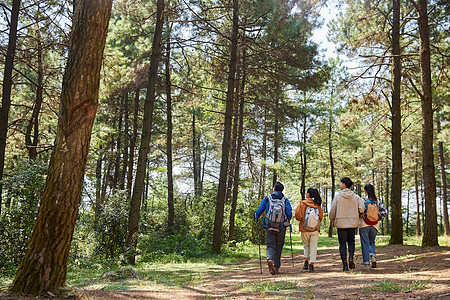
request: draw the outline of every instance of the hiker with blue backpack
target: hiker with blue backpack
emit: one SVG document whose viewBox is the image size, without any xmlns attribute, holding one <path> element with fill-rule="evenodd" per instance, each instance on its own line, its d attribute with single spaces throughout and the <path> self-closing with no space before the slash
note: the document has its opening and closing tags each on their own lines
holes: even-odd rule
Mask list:
<svg viewBox="0 0 450 300">
<path fill-rule="evenodd" d="M 279 269 L 281 266 L 281 256 L 285 240 L 286 229 L 290 228 L 290 221 L 292 217 L 292 208 L 290 203 L 283 193 L 284 187 L 282 183 L 276 182 L 273 189 L 273 193 L 264 197 L 255 213 L 255 218 L 258 220 L 265 210 L 266 214 L 262 219 L 263 226 L 266 230 L 267 262 L 269 271 L 272 275 L 279 274 Z"/>
<path fill-rule="evenodd" d="M 381 201 L 378 201 L 372 184 L 367 184 L 364 188 L 366 196 L 363 197 L 365 210 L 363 215 L 360 219 L 359 230 L 361 245 L 363 262 L 362 263 L 364 267 L 368 269 L 377 267 L 376 259 L 375 242 L 380 220 L 387 216 L 387 209 Z"/>
<path fill-rule="evenodd" d="M 301 237 L 304 248 L 304 264 L 303 269 L 309 272 L 314 272 L 314 265 L 316 261 L 318 241 L 320 228 L 320 223 L 323 218 L 323 212 L 321 206 L 322 200 L 317 189 L 313 188 L 308 188 L 306 195 L 306 199 L 301 201 L 296 208 L 295 217 L 299 222 L 299 230 L 301 233 Z"/>
</svg>

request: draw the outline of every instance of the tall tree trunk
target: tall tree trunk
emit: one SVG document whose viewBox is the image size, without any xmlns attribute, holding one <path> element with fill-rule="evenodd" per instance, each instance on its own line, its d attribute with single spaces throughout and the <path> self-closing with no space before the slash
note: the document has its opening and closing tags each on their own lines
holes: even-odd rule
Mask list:
<svg viewBox="0 0 450 300">
<path fill-rule="evenodd" d="M 121 156 L 120 154 L 122 151 L 122 137 L 123 109 L 123 103 L 121 98 L 119 108 L 119 115 L 117 133 L 115 136 L 116 138 L 116 148 L 114 152 L 115 157 L 114 170 L 114 174 L 112 187 L 114 188 L 118 188 L 119 182 Z"/>
<path fill-rule="evenodd" d="M 76 4 L 77 8 L 74 12 L 74 22 L 67 63 L 63 79 L 61 97 L 61 103 L 55 147 L 50 162 L 45 188 L 43 192 L 34 229 L 30 239 L 30 243 L 20 264 L 10 290 L 15 293 L 36 295 L 48 291 L 59 294 L 65 285 L 70 246 L 78 213 L 78 208 L 81 198 L 83 180 L 93 125 L 98 103 L 98 96 L 101 65 L 111 11 L 112 0 L 83 0 Z"/>
<path fill-rule="evenodd" d="M 227 183 L 226 202 L 230 198 L 233 186 L 233 182 L 235 170 L 235 164 L 237 141 L 238 132 L 239 118 L 239 112 L 238 114 L 239 106 L 239 101 L 237 98 L 239 94 L 239 86 L 240 85 L 236 84 L 236 91 L 235 93 L 236 101 L 234 101 L 234 106 L 233 110 L 234 114 L 232 124 L 234 125 L 232 126 L 231 145 L 229 163 L 228 172 Z"/>
<path fill-rule="evenodd" d="M 213 236 L 212 249 L 214 253 L 220 253 L 222 242 L 222 233 L 224 213 L 224 207 L 226 192 L 228 161 L 230 149 L 230 143 L 234 91 L 236 67 L 237 63 L 237 53 L 238 31 L 239 27 L 238 20 L 238 0 L 233 0 L 233 26 L 232 30 L 230 56 L 228 80 L 228 85 L 226 101 L 226 106 L 224 128 L 224 134 L 222 144 L 222 154 L 220 172 L 218 190 L 216 201 L 215 218 L 214 223 Z"/>
<path fill-rule="evenodd" d="M 428 19 L 427 0 L 417 0 L 418 10 L 418 22 L 420 45 L 420 59 L 422 90 L 421 100 L 422 114 L 422 159 L 423 179 L 425 187 L 425 219 L 422 244 L 425 247 L 438 246 L 437 218 L 436 203 L 436 183 L 434 163 L 433 138 L 433 123 L 432 90 L 430 55 L 429 30 Z"/>
<path fill-rule="evenodd" d="M 229 226 L 229 241 L 234 240 L 235 222 L 235 216 L 236 212 L 237 202 L 239 187 L 240 161 L 241 157 L 241 152 L 243 137 L 243 119 L 244 101 L 243 97 L 240 98 L 239 113 L 239 125 L 237 141 L 236 158 L 235 166 L 233 191 L 232 196 L 230 215 Z"/>
<path fill-rule="evenodd" d="M 170 71 L 170 54 L 171 49 L 170 44 L 170 38 L 171 30 L 169 29 L 167 34 L 166 55 L 165 77 L 166 93 L 167 115 L 167 134 L 166 138 L 167 166 L 168 193 L 167 203 L 168 205 L 168 230 L 171 235 L 174 230 L 174 220 L 175 216 L 174 207 L 174 193 L 173 172 L 172 141 L 173 137 L 172 110 L 171 80 Z"/>
<path fill-rule="evenodd" d="M 122 190 L 126 189 L 125 188 L 125 180 L 127 172 L 127 167 L 129 166 L 128 162 L 129 156 L 128 152 L 129 150 L 129 142 L 130 138 L 129 133 L 129 97 L 128 90 L 124 92 L 124 104 L 123 108 L 124 118 L 124 131 L 123 135 L 124 139 L 124 145 L 122 151 L 122 158 L 123 156 L 122 167 L 121 172 L 119 178 L 119 188 Z"/>
<path fill-rule="evenodd" d="M 274 131 L 274 140 L 273 161 L 275 165 L 275 166 L 278 161 L 279 137 L 279 123 L 278 119 L 279 111 L 279 102 L 277 97 L 275 104 L 275 110 Z M 278 180 L 277 172 L 278 173 L 276 166 L 273 174 L 272 187 L 275 185 Z"/>
<path fill-rule="evenodd" d="M 386 194 L 385 201 L 385 205 L 389 213 L 390 207 L 390 203 L 391 201 L 389 195 L 389 189 L 390 191 L 389 184 L 390 180 L 389 179 L 389 170 L 387 166 L 386 169 L 386 183 L 385 196 Z M 390 219 L 388 214 L 385 219 L 386 219 L 386 233 L 389 234 L 391 233 Z"/>
<path fill-rule="evenodd" d="M 330 113 L 329 124 L 328 140 L 329 156 L 330 163 L 331 183 L 331 190 L 332 188 L 331 195 L 332 202 L 334 198 L 336 185 L 335 180 L 335 173 L 334 164 L 333 153 L 332 132 L 332 117 Z M 333 229 L 333 225 L 330 221 L 330 223 L 328 231 L 328 236 L 332 238 Z"/>
<path fill-rule="evenodd" d="M 26 130 L 25 141 L 27 148 L 28 146 L 29 157 L 34 160 L 37 156 L 37 148 L 39 137 L 39 114 L 41 109 L 43 97 L 43 77 L 44 71 L 42 59 L 42 47 L 40 31 L 39 26 L 36 31 L 37 47 L 37 74 L 36 93 L 35 102 L 32 114 Z"/>
<path fill-rule="evenodd" d="M 418 168 L 419 162 L 417 158 L 416 157 L 416 162 L 414 168 L 414 176 L 415 190 L 416 204 L 417 208 L 416 213 L 416 236 L 420 236 L 421 232 L 421 220 L 420 207 L 419 194 L 418 175 Z"/>
<path fill-rule="evenodd" d="M 444 232 L 446 236 L 450 236 L 450 230 L 448 210 L 448 206 L 447 189 L 447 182 L 445 164 L 445 160 L 443 147 L 443 143 L 441 140 L 438 144 L 439 152 L 440 172 L 441 178 L 442 194 L 441 192 L 442 198 L 443 216 L 444 228 Z M 439 119 L 437 122 L 437 128 L 439 134 L 441 130 L 441 124 Z"/>
<path fill-rule="evenodd" d="M 246 75 L 245 70 L 243 72 L 240 93 L 235 94 L 239 97 L 239 113 L 238 111 L 239 118 L 239 122 L 237 140 L 237 144 L 235 164 L 234 175 L 234 183 L 232 197 L 230 214 L 229 225 L 229 235 L 228 237 L 229 241 L 234 240 L 235 224 L 235 218 L 237 203 L 239 187 L 240 165 L 242 145 L 243 141 L 244 113 L 244 92 Z M 243 50 L 242 68 L 245 68 L 246 60 L 245 47 Z"/>
<path fill-rule="evenodd" d="M 258 200 L 262 199 L 264 192 L 265 194 L 266 173 L 267 150 L 267 109 L 265 106 L 264 111 L 264 130 L 262 138 L 263 138 L 262 149 L 262 155 L 261 153 L 262 158 L 261 171 L 260 176 L 260 180 L 258 194 Z"/>
<path fill-rule="evenodd" d="M 95 183 L 96 190 L 96 194 L 94 206 L 94 228 L 97 228 L 101 211 L 102 204 L 101 191 L 101 186 L 103 158 L 102 148 L 100 147 L 98 155 L 97 153 L 96 172 L 96 185 Z"/>
<path fill-rule="evenodd" d="M 300 191 L 302 199 L 306 199 L 306 181 L 307 161 L 306 149 L 307 133 L 307 128 L 306 130 L 307 122 L 307 116 L 308 115 L 304 114 L 303 123 L 302 142 L 301 163 L 301 186 Z"/>
<path fill-rule="evenodd" d="M 202 186 L 201 165 L 200 142 L 199 134 L 197 134 L 196 125 L 196 117 L 195 111 L 193 111 L 192 122 L 192 126 L 193 136 L 192 140 L 193 146 L 193 164 L 194 186 L 194 194 L 196 198 L 200 197 L 202 194 Z"/>
<path fill-rule="evenodd" d="M 131 139 L 130 138 L 129 153 L 130 153 L 128 162 L 127 185 L 127 191 L 129 199 L 131 199 L 131 195 L 133 179 L 134 160 L 136 143 L 137 138 L 138 124 L 139 106 L 140 94 L 140 90 L 138 87 L 135 92 L 134 104 L 133 119 L 133 131 Z"/>
<path fill-rule="evenodd" d="M 408 188 L 407 195 L 407 200 L 406 217 L 406 234 L 408 237 L 409 233 L 409 224 L 410 208 L 410 192 Z"/>
<path fill-rule="evenodd" d="M 14 63 L 14 59 L 16 47 L 17 35 L 18 19 L 20 8 L 20 0 L 13 0 L 11 12 L 9 38 L 5 61 L 3 77 L 2 98 L 2 106 L 0 110 L 0 214 L 1 216 L 2 196 L 3 185 L 2 183 L 5 161 L 6 141 L 7 137 L 9 113 L 11 102 L 11 92 L 13 83 L 12 80 L 12 74 Z"/>
<path fill-rule="evenodd" d="M 152 51 L 150 63 L 149 75 L 147 85 L 147 92 L 144 107 L 144 116 L 142 133 L 141 138 L 141 143 L 139 149 L 137 167 L 134 186 L 130 203 L 130 208 L 128 222 L 127 238 L 126 243 L 130 248 L 135 250 L 137 246 L 137 237 L 139 226 L 141 203 L 146 173 L 147 157 L 149 150 L 149 144 L 151 136 L 151 130 L 157 78 L 157 72 L 161 51 L 162 30 L 164 21 L 164 0 L 157 0 L 157 6 L 155 32 L 153 38 Z M 129 257 L 129 263 L 135 265 L 135 254 L 131 253 Z"/>
<path fill-rule="evenodd" d="M 402 195 L 402 166 L 401 117 L 401 101 L 400 94 L 401 78 L 400 23 L 400 0 L 393 0 L 393 14 L 392 37 L 392 59 L 393 63 L 392 70 L 392 103 L 391 107 L 392 135 L 391 139 L 392 149 L 392 171 L 391 200 L 392 211 L 391 215 L 392 225 L 390 244 L 403 244 L 403 231 L 402 208 L 401 193 Z"/>
</svg>

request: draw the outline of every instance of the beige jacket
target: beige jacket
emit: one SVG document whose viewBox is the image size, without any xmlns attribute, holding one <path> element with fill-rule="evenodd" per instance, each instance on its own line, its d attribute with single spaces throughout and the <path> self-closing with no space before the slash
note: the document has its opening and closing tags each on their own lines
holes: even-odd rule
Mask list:
<svg viewBox="0 0 450 300">
<path fill-rule="evenodd" d="M 359 196 L 349 189 L 345 188 L 340 191 L 335 197 L 331 205 L 329 216 L 330 219 L 333 223 L 335 228 L 354 228 L 358 227 L 360 220 L 360 216 L 364 211 L 364 201 Z"/>
</svg>

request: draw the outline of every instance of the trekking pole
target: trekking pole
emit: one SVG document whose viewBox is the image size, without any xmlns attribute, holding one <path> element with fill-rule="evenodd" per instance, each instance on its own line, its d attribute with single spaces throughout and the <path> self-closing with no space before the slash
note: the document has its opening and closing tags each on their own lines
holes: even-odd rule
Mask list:
<svg viewBox="0 0 450 300">
<path fill-rule="evenodd" d="M 294 269 L 294 260 L 293 255 L 292 240 L 291 234 L 292 232 L 292 226 L 293 225 L 289 224 L 290 230 L 290 238 L 291 248 L 292 264 Z"/>
<path fill-rule="evenodd" d="M 260 240 L 260 234 L 259 223 L 259 219 L 260 218 L 256 219 L 257 225 L 257 229 L 258 235 L 257 239 L 258 239 L 259 257 L 260 263 L 260 271 L 262 275 L 262 261 L 261 257 Z"/>
</svg>

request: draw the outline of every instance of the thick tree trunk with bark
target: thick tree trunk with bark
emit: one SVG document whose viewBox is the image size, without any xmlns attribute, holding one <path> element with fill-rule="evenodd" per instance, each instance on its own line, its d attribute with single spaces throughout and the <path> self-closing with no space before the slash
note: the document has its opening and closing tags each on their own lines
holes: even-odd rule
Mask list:
<svg viewBox="0 0 450 300">
<path fill-rule="evenodd" d="M 417 0 L 418 10 L 418 21 L 420 45 L 420 59 L 422 90 L 421 100 L 422 114 L 422 160 L 423 178 L 425 190 L 425 220 L 423 234 L 422 246 L 427 247 L 438 246 L 437 218 L 436 195 L 436 183 L 434 162 L 433 139 L 433 123 L 432 90 L 430 54 L 429 31 L 428 19 L 427 0 Z"/>
<path fill-rule="evenodd" d="M 11 12 L 9 38 L 4 68 L 2 94 L 2 106 L 0 110 L 0 215 L 1 213 L 3 184 L 1 183 L 3 176 L 5 161 L 6 142 L 8 127 L 8 121 L 11 102 L 11 92 L 13 83 L 12 80 L 12 75 L 14 63 L 14 57 L 16 49 L 17 34 L 18 20 L 20 8 L 20 0 L 13 0 Z"/>
<path fill-rule="evenodd" d="M 135 250 L 137 246 L 137 237 L 139 226 L 141 203 L 146 173 L 147 157 L 149 150 L 149 144 L 151 136 L 151 130 L 157 78 L 157 73 L 161 51 L 162 30 L 164 21 L 164 0 L 158 0 L 157 5 L 156 22 L 155 31 L 153 39 L 152 50 L 147 88 L 147 92 L 144 107 L 144 113 L 143 126 L 141 138 L 141 143 L 139 149 L 137 166 L 135 178 L 135 182 L 130 203 L 130 208 L 128 220 L 127 240 L 126 241 L 129 248 Z M 132 252 L 129 258 L 129 264 L 135 264 L 135 256 Z"/>
<path fill-rule="evenodd" d="M 11 292 L 34 295 L 48 291 L 59 294 L 65 285 L 70 246 L 78 213 L 78 208 L 81 198 L 83 180 L 93 124 L 97 108 L 101 65 L 111 11 L 112 0 L 85 0 L 78 3 L 74 15 L 75 22 L 73 26 L 67 64 L 62 85 L 60 113 L 54 151 L 51 158 L 45 188 L 43 192 L 36 222 L 29 245 L 21 262 L 11 288 Z"/>
<path fill-rule="evenodd" d="M 216 201 L 215 218 L 214 223 L 212 249 L 213 253 L 220 253 L 222 242 L 222 234 L 224 214 L 224 207 L 226 192 L 228 161 L 230 149 L 232 114 L 233 110 L 235 77 L 237 61 L 237 53 L 238 31 L 239 27 L 238 20 L 238 0 L 233 0 L 233 24 L 231 40 L 230 59 L 229 65 L 228 84 L 225 115 L 224 130 L 224 134 L 222 144 L 222 154 L 220 172 L 218 190 Z"/>
<path fill-rule="evenodd" d="M 393 0 L 393 14 L 392 37 L 392 59 L 393 63 L 392 68 L 392 99 L 391 110 L 392 132 L 391 140 L 392 148 L 392 169 L 391 202 L 392 210 L 391 214 L 392 228 L 390 243 L 395 244 L 403 244 L 403 231 L 402 208 L 402 166 L 401 117 L 401 101 L 400 94 L 401 80 L 400 35 L 400 0 Z"/>
</svg>

